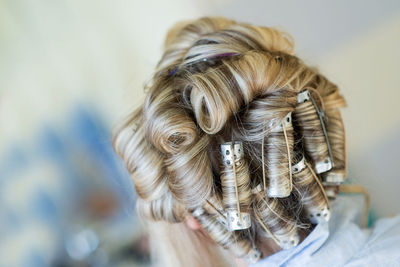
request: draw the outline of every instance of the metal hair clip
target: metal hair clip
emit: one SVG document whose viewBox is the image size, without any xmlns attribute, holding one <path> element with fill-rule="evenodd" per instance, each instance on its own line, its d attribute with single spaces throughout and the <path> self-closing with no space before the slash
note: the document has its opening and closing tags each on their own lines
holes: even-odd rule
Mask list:
<svg viewBox="0 0 400 267">
<path fill-rule="evenodd" d="M 282 131 L 283 127 L 286 127 L 290 125 L 292 121 L 292 112 L 290 112 L 282 119 L 281 123 L 272 129 L 272 132 Z"/>
<path fill-rule="evenodd" d="M 263 184 L 258 184 L 257 186 L 252 189 L 252 193 L 255 194 L 257 194 L 263 190 L 262 185 Z"/>
<path fill-rule="evenodd" d="M 307 211 L 307 216 L 311 223 L 314 224 L 318 224 L 322 222 L 328 222 L 330 218 L 330 211 L 328 206 L 326 204 L 321 210 L 315 209 Z"/>
<path fill-rule="evenodd" d="M 205 209 L 204 211 L 203 207 L 199 207 L 195 208 L 192 212 L 192 215 L 195 217 L 201 216 L 204 212 L 205 214 Z"/>
<path fill-rule="evenodd" d="M 345 179 L 345 175 L 341 172 L 339 172 L 335 170 L 332 171 L 322 175 L 324 180 L 323 183 L 325 185 L 339 185 L 343 183 Z"/>
<path fill-rule="evenodd" d="M 315 163 L 315 169 L 318 174 L 326 172 L 332 169 L 333 165 L 333 162 L 330 158 L 326 158 L 324 161 Z"/>
<path fill-rule="evenodd" d="M 286 238 L 282 238 L 282 239 L 278 237 L 280 241 L 280 245 L 282 249 L 289 249 L 298 245 L 300 240 L 300 237 L 296 230 L 291 235 Z"/>
<path fill-rule="evenodd" d="M 223 144 L 221 144 L 221 152 L 223 156 L 223 163 L 229 166 L 232 166 L 234 161 L 235 162 L 237 166 L 239 164 L 241 159 L 243 159 L 243 146 L 242 142 L 238 141 L 237 141 L 232 144 L 232 142 L 228 142 Z"/>
<path fill-rule="evenodd" d="M 337 190 L 336 186 L 325 186 L 325 191 L 328 198 L 332 200 L 333 199 L 335 199 L 338 193 L 338 188 Z"/>
<path fill-rule="evenodd" d="M 292 173 L 295 174 L 300 172 L 304 169 L 306 168 L 304 155 L 301 160 L 296 164 L 292 166 Z"/>
<path fill-rule="evenodd" d="M 239 213 L 235 211 L 230 211 L 228 210 L 226 214 L 227 214 L 228 227 L 230 231 L 246 229 L 251 227 L 251 218 L 249 213 L 241 212 L 240 216 L 239 214 Z"/>
<path fill-rule="evenodd" d="M 250 250 L 250 252 L 245 256 L 245 260 L 250 263 L 253 264 L 257 262 L 261 257 L 261 252 L 258 248 L 254 247 Z"/>
<path fill-rule="evenodd" d="M 232 166 L 235 178 L 236 180 L 236 165 L 240 165 L 242 160 L 244 156 L 243 149 L 243 145 L 241 141 L 237 141 L 232 144 L 232 142 L 228 142 L 221 145 L 221 152 L 223 156 L 223 163 L 227 166 Z M 231 209 L 227 209 L 226 214 L 227 221 L 228 223 L 228 227 L 231 231 L 235 230 L 239 230 L 246 229 L 251 227 L 251 218 L 249 213 L 245 212 L 240 212 L 240 210 Z"/>
<path fill-rule="evenodd" d="M 311 96 L 308 90 L 303 90 L 305 91 L 300 92 L 297 97 L 297 103 L 302 103 L 307 101 L 310 100 Z"/>
<path fill-rule="evenodd" d="M 325 120 L 326 122 L 327 118 L 325 115 L 324 111 L 319 109 L 309 91 L 308 90 L 304 90 L 298 94 L 297 101 L 298 103 L 302 103 L 307 101 L 311 101 L 316 111 L 320 121 L 322 130 L 324 135 L 328 150 L 328 158 L 327 158 L 320 162 L 315 162 L 315 168 L 317 174 L 321 173 L 326 172 L 333 168 L 334 164 L 333 159 L 332 152 L 325 125 Z"/>
</svg>

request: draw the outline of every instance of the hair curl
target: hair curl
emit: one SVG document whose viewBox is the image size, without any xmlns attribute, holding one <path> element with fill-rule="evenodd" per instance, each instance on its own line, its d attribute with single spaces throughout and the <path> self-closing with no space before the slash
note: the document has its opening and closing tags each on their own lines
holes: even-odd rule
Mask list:
<svg viewBox="0 0 400 267">
<path fill-rule="evenodd" d="M 164 46 L 164 52 L 149 83 L 145 84 L 146 100 L 113 134 L 114 149 L 124 161 L 134 180 L 139 198 L 137 205 L 140 214 L 149 220 L 175 223 L 184 221 L 188 215 L 193 214 L 214 239 L 225 248 L 231 248 L 240 258 L 253 249 L 259 234 L 272 238 L 282 247 L 287 247 L 284 243 L 290 241 L 293 246 L 297 244 L 298 229 L 310 226 L 314 221 L 309 218 L 329 205 L 322 183 L 326 186 L 332 186 L 332 182 L 343 181 L 346 175 L 344 128 L 338 108 L 344 106 L 345 102 L 336 85 L 327 80 L 316 68 L 307 66 L 293 53 L 294 43 L 289 35 L 273 28 L 250 25 L 219 17 L 204 17 L 199 19 L 178 24 L 168 32 Z M 258 231 L 241 230 L 230 233 L 226 226 L 226 215 L 224 207 L 233 207 L 232 202 L 226 201 L 225 182 L 232 175 L 224 168 L 219 145 L 231 141 L 243 142 L 245 162 L 238 167 L 241 195 L 237 200 L 252 216 L 252 224 Z M 328 141 L 332 151 L 334 168 L 321 174 L 315 173 L 312 168 L 320 158 L 326 156 Z M 311 90 L 317 106 L 306 103 L 298 103 L 296 96 L 305 89 Z M 307 168 L 295 173 L 292 169 L 298 154 L 304 155 Z M 314 107 L 325 112 L 327 140 L 321 128 L 321 121 Z M 271 194 L 279 185 L 290 189 L 287 193 Z M 289 114 L 293 114 L 293 122 L 286 126 L 283 121 Z M 260 185 L 262 190 L 252 195 L 249 191 Z"/>
</svg>

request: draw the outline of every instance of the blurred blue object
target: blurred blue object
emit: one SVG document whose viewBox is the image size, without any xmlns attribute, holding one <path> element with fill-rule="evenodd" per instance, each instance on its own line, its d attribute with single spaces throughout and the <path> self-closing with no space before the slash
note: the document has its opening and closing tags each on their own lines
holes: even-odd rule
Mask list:
<svg viewBox="0 0 400 267">
<path fill-rule="evenodd" d="M 0 215 L 0 266 L 82 266 L 118 266 L 118 257 L 112 255 L 121 248 L 132 245 L 142 234 L 134 209 L 136 196 L 131 179 L 123 164 L 114 152 L 111 143 L 110 130 L 103 122 L 100 115 L 91 108 L 80 105 L 74 108 L 61 128 L 46 122 L 28 143 L 18 140 L 8 146 L 0 156 L 0 194 L 1 198 Z"/>
</svg>

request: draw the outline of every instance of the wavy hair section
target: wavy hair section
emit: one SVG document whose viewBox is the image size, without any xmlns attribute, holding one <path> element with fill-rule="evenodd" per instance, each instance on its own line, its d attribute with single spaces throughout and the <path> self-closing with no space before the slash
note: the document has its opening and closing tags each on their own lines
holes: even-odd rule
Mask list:
<svg viewBox="0 0 400 267">
<path fill-rule="evenodd" d="M 146 140 L 143 127 L 139 126 L 143 123 L 141 112 L 141 109 L 137 109 L 132 113 L 130 118 L 124 122 L 120 128 L 113 134 L 113 142 L 116 152 L 125 162 L 125 164 L 134 181 L 138 196 L 144 200 L 151 201 L 158 198 L 168 190 L 168 184 L 167 186 L 168 176 L 164 164 L 164 155 L 156 149 Z"/>
<path fill-rule="evenodd" d="M 295 193 L 300 203 L 303 207 L 303 211 L 304 215 L 308 220 L 310 222 L 316 224 L 323 220 L 328 221 L 330 216 L 330 212 L 329 201 L 324 188 L 318 178 L 311 166 L 304 158 L 303 160 L 304 164 L 302 169 L 295 171 L 293 175 L 294 181 Z"/>
<path fill-rule="evenodd" d="M 328 121 L 326 125 L 327 129 L 327 133 L 329 138 L 332 151 L 334 166 L 331 172 L 323 174 L 323 179 L 325 183 L 332 184 L 338 184 L 343 183 L 347 176 L 346 151 L 346 145 L 345 130 L 343 120 L 339 108 L 346 106 L 346 102 L 344 98 L 340 95 L 338 91 L 336 91 L 324 97 L 325 109 L 326 107 L 325 113 L 328 118 Z"/>
<path fill-rule="evenodd" d="M 272 198 L 267 197 L 264 192 L 258 192 L 255 196 L 254 209 L 255 215 L 258 221 L 261 225 L 265 236 L 272 239 L 281 247 L 286 249 L 295 246 L 299 243 L 300 239 L 298 231 L 298 226 L 296 222 L 290 214 L 286 210 L 284 206 L 280 203 L 278 199 Z"/>
<path fill-rule="evenodd" d="M 113 145 L 117 153 L 124 161 L 134 181 L 139 198 L 137 204 L 138 213 L 147 220 L 169 222 L 164 226 L 180 224 L 189 216 L 194 216 L 213 240 L 239 257 L 254 255 L 254 241 L 260 236 L 273 238 L 282 249 L 291 247 L 299 242 L 299 229 L 305 227 L 303 219 L 292 212 L 291 207 L 303 206 L 305 211 L 319 209 L 328 202 L 323 197 L 324 189 L 316 181 L 322 177 L 326 188 L 344 179 L 346 173 L 345 134 L 339 108 L 345 105 L 343 97 L 339 94 L 337 86 L 324 77 L 316 68 L 308 66 L 294 54 L 294 43 L 290 35 L 273 28 L 252 25 L 220 17 L 204 17 L 199 19 L 186 21 L 176 24 L 167 34 L 164 45 L 164 52 L 153 74 L 144 86 L 146 97 L 143 104 L 123 121 L 113 134 Z M 317 119 L 308 106 L 297 103 L 297 96 L 304 89 L 312 90 L 318 105 L 327 118 L 326 128 L 335 168 L 319 175 L 311 176 L 314 166 L 308 171 L 294 175 L 292 168 L 294 151 L 303 138 L 308 138 L 306 149 L 299 148 L 311 164 L 320 159 L 325 140 L 319 131 Z M 243 143 L 244 156 L 240 164 L 234 165 L 238 184 L 233 185 L 232 171 L 222 164 L 219 146 L 228 141 Z M 229 231 L 226 212 L 231 209 L 246 211 L 251 218 L 251 227 L 245 230 Z M 281 194 L 268 194 L 266 190 L 253 195 L 250 189 L 260 184 L 268 188 L 295 188 Z M 176 255 L 175 265 L 187 265 L 187 260 L 176 251 L 169 251 L 163 255 Z M 302 127 L 290 124 L 283 126 L 283 121 L 290 112 Z M 204 249 L 205 253 L 212 253 L 211 249 Z M 331 189 L 328 194 L 335 195 Z"/>
</svg>

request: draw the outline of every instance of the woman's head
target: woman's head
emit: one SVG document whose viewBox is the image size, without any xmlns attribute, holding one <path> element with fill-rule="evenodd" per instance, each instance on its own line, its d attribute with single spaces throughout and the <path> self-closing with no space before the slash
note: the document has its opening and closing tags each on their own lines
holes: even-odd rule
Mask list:
<svg viewBox="0 0 400 267">
<path fill-rule="evenodd" d="M 329 206 L 328 195 L 334 197 L 333 186 L 343 182 L 346 176 L 344 128 L 339 110 L 345 103 L 336 86 L 319 73 L 317 69 L 307 66 L 293 54 L 293 43 L 290 36 L 272 28 L 256 26 L 218 17 L 206 17 L 178 24 L 169 31 L 165 42 L 164 53 L 149 83 L 145 86 L 146 98 L 143 104 L 135 110 L 114 134 L 114 146 L 118 154 L 123 158 L 136 186 L 138 196 L 137 207 L 140 214 L 148 220 L 167 222 L 171 225 L 193 219 L 201 225 L 202 232 L 238 257 L 256 261 L 259 256 L 258 248 L 267 239 L 284 249 L 296 246 L 312 225 L 329 219 Z"/>
</svg>

